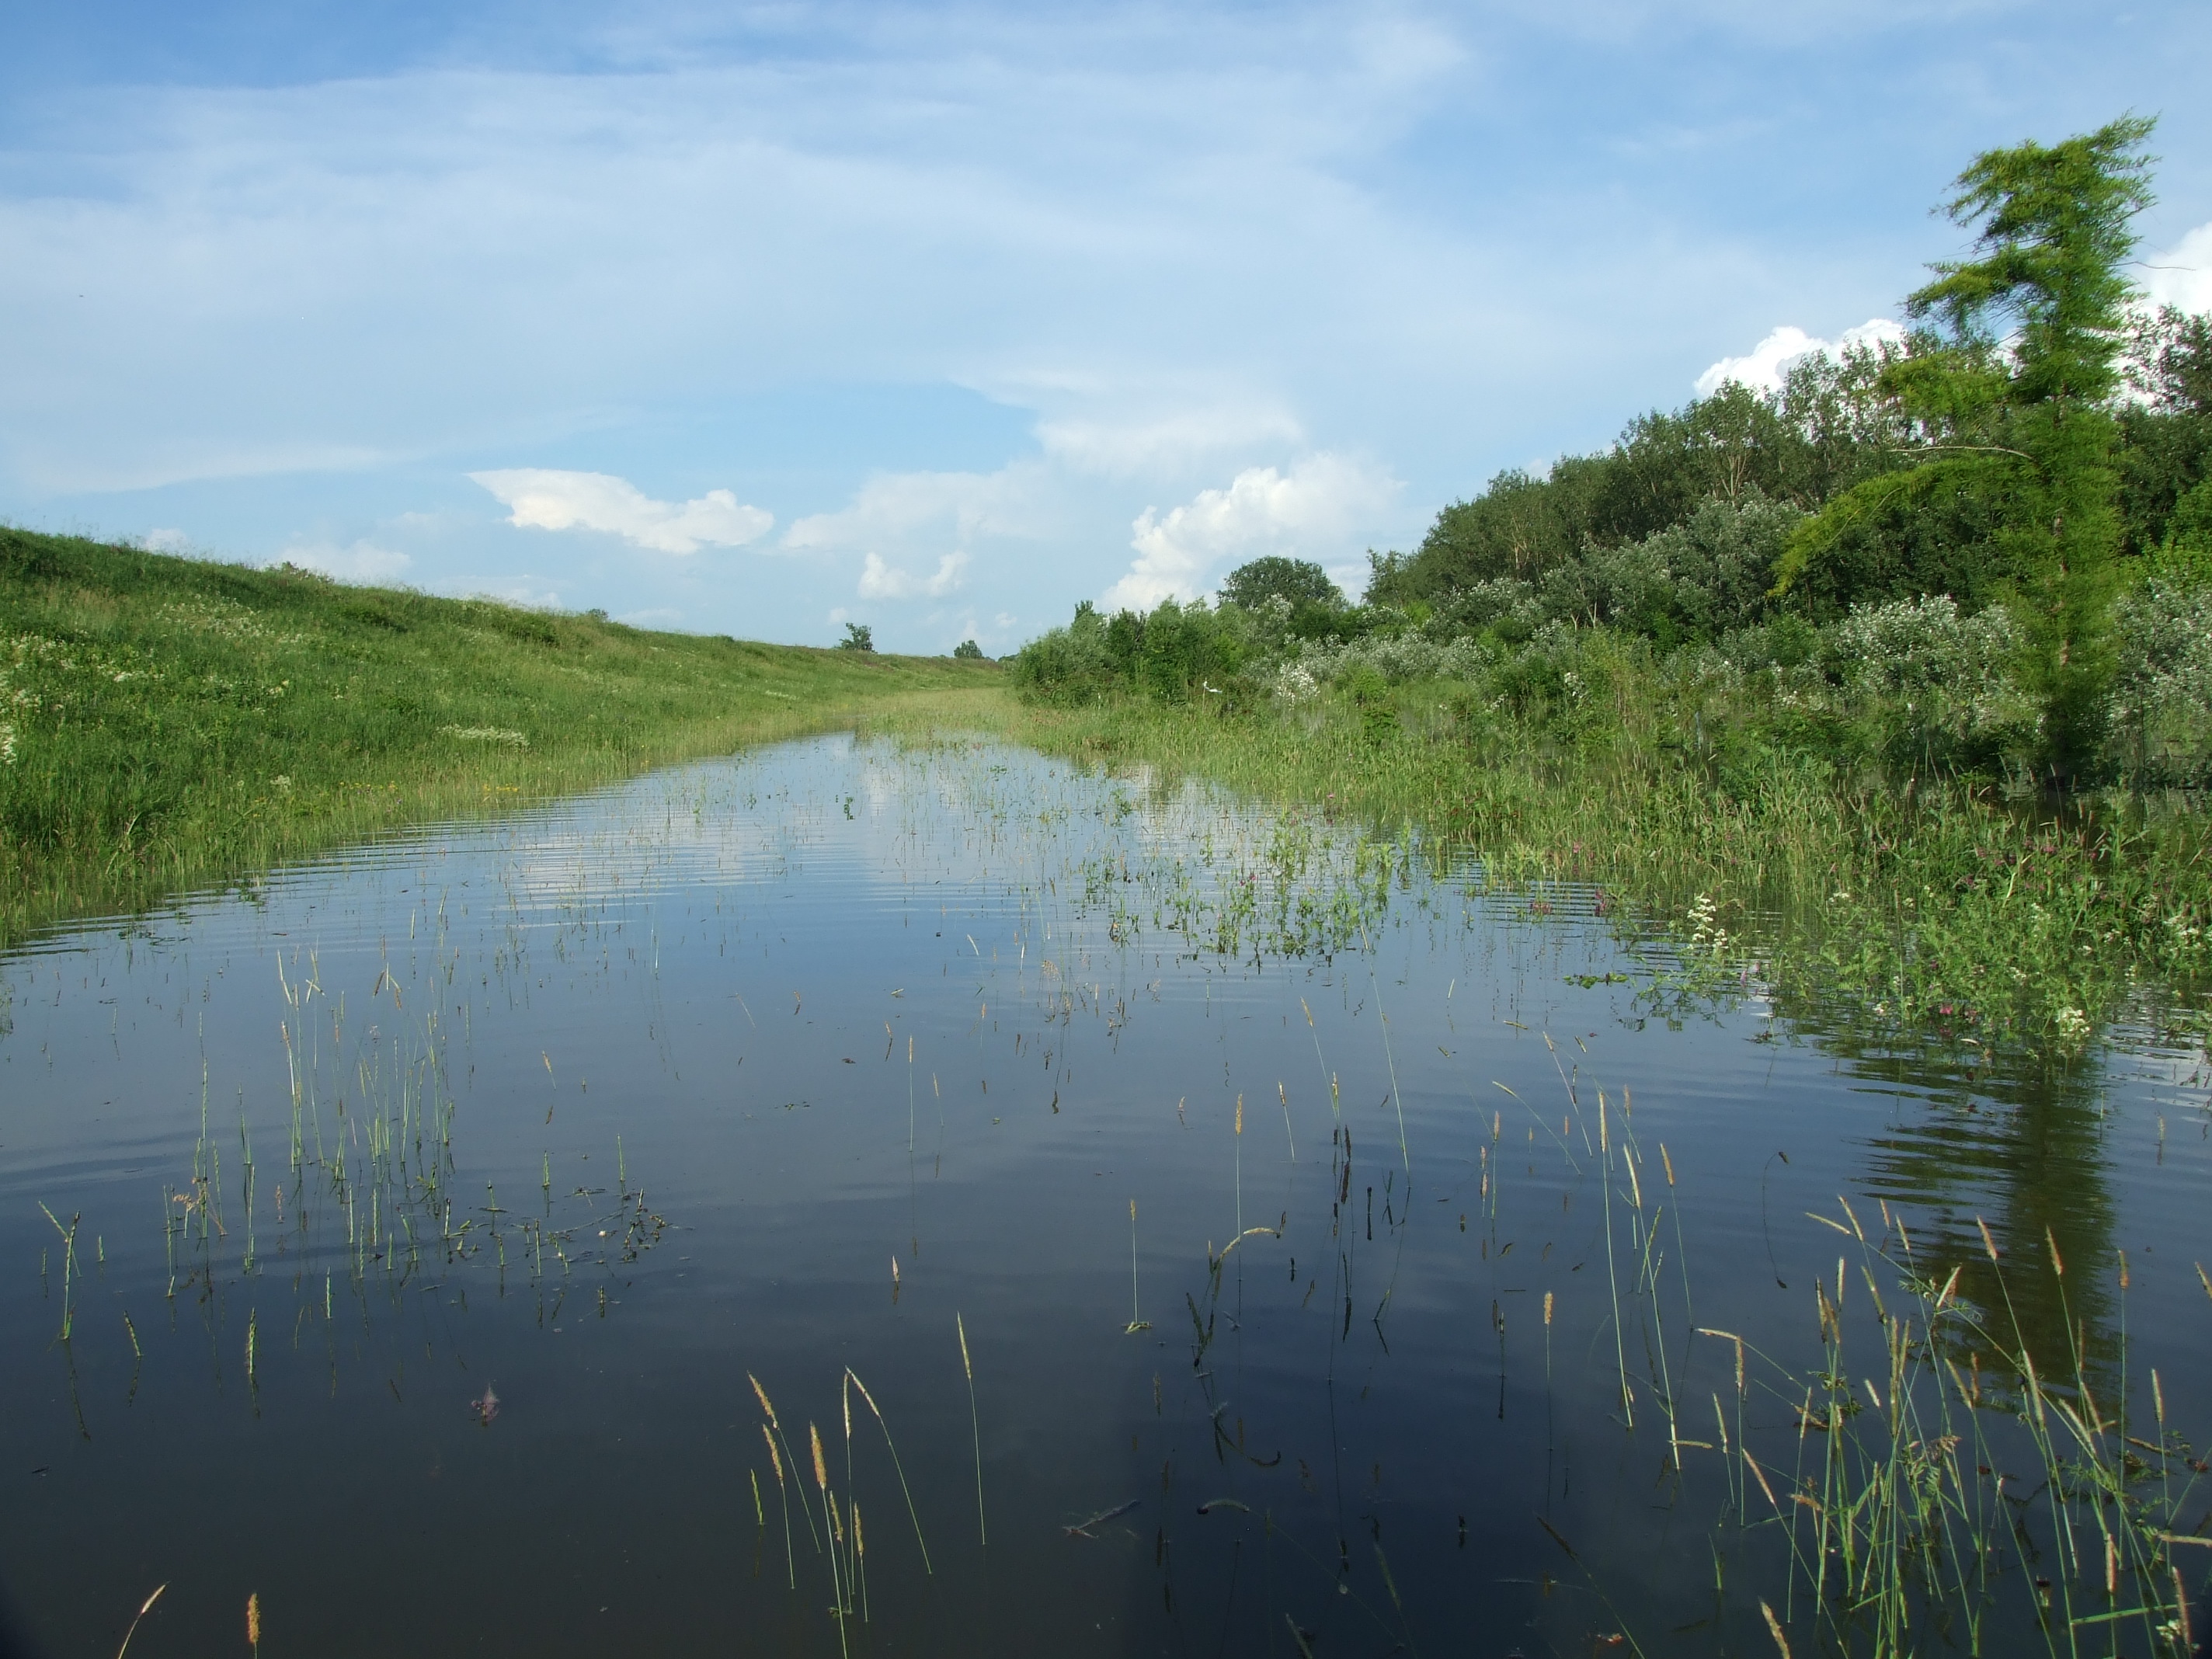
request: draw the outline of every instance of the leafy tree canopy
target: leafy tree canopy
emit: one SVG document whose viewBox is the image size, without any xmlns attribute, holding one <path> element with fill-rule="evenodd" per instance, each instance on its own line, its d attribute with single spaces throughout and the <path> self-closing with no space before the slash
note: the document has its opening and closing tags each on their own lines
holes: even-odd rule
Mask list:
<svg viewBox="0 0 2212 1659">
<path fill-rule="evenodd" d="M 1273 555 L 1254 560 L 1237 568 L 1221 583 L 1218 597 L 1222 602 L 1255 611 L 1270 598 L 1280 597 L 1295 608 L 1304 604 L 1337 607 L 1345 604 L 1345 596 L 1318 563 Z"/>
</svg>

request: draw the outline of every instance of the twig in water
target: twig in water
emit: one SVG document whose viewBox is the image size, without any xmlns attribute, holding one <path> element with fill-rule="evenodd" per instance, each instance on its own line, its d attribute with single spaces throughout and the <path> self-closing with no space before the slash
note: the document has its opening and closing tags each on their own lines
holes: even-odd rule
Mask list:
<svg viewBox="0 0 2212 1659">
<path fill-rule="evenodd" d="M 1141 1499 L 1131 1499 L 1115 1507 L 1101 1511 L 1079 1522 L 1062 1527 L 1064 1536 L 1088 1538 L 1093 1536 L 1090 1529 L 1107 1521 L 1119 1516 L 1138 1507 Z"/>
</svg>

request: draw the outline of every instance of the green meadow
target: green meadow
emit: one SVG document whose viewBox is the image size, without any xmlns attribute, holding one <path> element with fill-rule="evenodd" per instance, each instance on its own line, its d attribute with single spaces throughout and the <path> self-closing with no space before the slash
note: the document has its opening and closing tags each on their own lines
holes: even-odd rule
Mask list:
<svg viewBox="0 0 2212 1659">
<path fill-rule="evenodd" d="M 409 825 L 509 810 L 518 804 L 599 786 L 665 763 L 851 724 L 863 714 L 933 693 L 970 699 L 1000 680 L 990 663 L 773 646 L 630 628 L 603 618 L 338 584 L 308 571 L 198 562 L 71 538 L 0 528 L 0 945 L 63 918 L 139 908 L 187 887 L 228 880 Z"/>
</svg>

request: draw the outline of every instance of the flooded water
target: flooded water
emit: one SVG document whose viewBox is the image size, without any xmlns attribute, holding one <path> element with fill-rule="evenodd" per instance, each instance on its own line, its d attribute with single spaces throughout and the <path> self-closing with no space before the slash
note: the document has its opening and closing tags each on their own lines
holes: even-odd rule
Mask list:
<svg viewBox="0 0 2212 1659">
<path fill-rule="evenodd" d="M 662 774 L 586 799 L 370 848 L 139 921 L 57 935 L 0 963 L 0 1575 L 35 1651 L 111 1655 L 155 1586 L 133 1656 L 242 1653 L 250 1595 L 268 1652 L 1141 1654 L 1771 1652 L 1763 1601 L 1808 1651 L 1828 1651 L 1800 1565 L 1822 1560 L 1843 1414 L 1862 1436 L 1896 1406 L 1911 1270 L 1996 1334 L 1948 1329 L 1915 1394 L 2019 1398 L 2021 1346 L 2071 1403 L 2133 1437 L 2163 1526 L 2202 1527 L 2212 1411 L 2212 1154 L 2202 1050 L 2122 1031 L 2066 1068 L 1953 1046 L 1881 1048 L 1839 1010 L 1781 1015 L 1762 998 L 1754 955 L 1640 942 L 1600 892 L 1496 893 L 1316 815 L 1282 815 L 969 743 L 910 749 L 831 738 Z M 1953 1448 L 1977 1497 L 1935 1572 L 1977 1573 L 1984 1652 L 2081 1642 L 2148 1653 L 2160 1565 L 2059 1534 L 2010 1417 Z M 2172 1552 L 2199 1583 L 2212 1550 Z"/>
</svg>

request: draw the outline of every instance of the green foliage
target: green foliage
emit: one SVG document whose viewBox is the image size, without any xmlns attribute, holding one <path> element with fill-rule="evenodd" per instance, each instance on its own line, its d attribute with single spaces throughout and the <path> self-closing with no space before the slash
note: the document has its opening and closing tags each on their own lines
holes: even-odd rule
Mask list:
<svg viewBox="0 0 2212 1659">
<path fill-rule="evenodd" d="M 2212 836 L 2197 811 L 2146 811 L 2123 797 L 2086 803 L 2060 817 L 2037 813 L 1989 787 L 1923 775 L 1910 789 L 1892 785 L 1877 750 L 1915 692 L 2002 652 L 1955 614 L 1877 622 L 1876 656 L 1850 674 L 1894 672 L 1895 684 L 1865 690 L 1876 704 L 1824 708 L 1796 675 L 1699 667 L 1692 650 L 1660 659 L 1637 640 L 1585 630 L 1502 659 L 1495 677 L 1472 686 L 1401 682 L 1352 670 L 1336 690 L 1255 718 L 1223 710 L 1218 699 L 1182 703 L 1118 696 L 1073 709 L 1032 702 L 1012 711 L 1009 733 L 1048 750 L 1151 768 L 1166 787 L 1182 773 L 1204 776 L 1264 800 L 1306 802 L 1394 836 L 1411 828 L 1439 864 L 1479 868 L 1492 887 L 1569 881 L 1595 885 L 1604 904 L 1679 940 L 1702 897 L 1780 1004 L 1844 1008 L 1876 1042 L 1911 1029 L 1972 1035 L 1987 1048 L 2026 1046 L 2060 1063 L 2079 1048 L 2081 1033 L 2130 1009 L 2140 1018 L 2190 1005 L 2212 975 Z M 1972 714 L 1947 705 L 1926 723 L 1972 725 Z M 1916 659 L 1900 670 L 1881 667 L 1900 646 Z"/>
<path fill-rule="evenodd" d="M 1947 210 L 1976 235 L 1971 258 L 1944 263 L 1907 304 L 1920 325 L 1904 344 L 1802 360 L 1771 395 L 1730 385 L 1676 411 L 1639 416 L 1606 452 L 1562 459 L 1542 478 L 1507 471 L 1474 500 L 1445 507 L 1416 553 L 1374 556 L 1366 604 L 1304 647 L 1297 671 L 1318 684 L 1336 671 L 1319 658 L 1329 637 L 1397 674 L 1468 673 L 1488 655 L 1531 649 L 1541 631 L 1563 623 L 1635 634 L 1664 652 L 1711 647 L 1746 667 L 1781 618 L 1832 631 L 1858 612 L 1948 595 L 1961 619 L 2001 605 L 2018 647 L 2004 672 L 2034 719 L 1981 725 L 1968 742 L 1948 713 L 1929 727 L 1926 700 L 1882 743 L 1926 763 L 2039 771 L 2047 781 L 2076 781 L 2093 771 L 2144 773 L 2108 729 L 2124 646 L 2111 624 L 2117 597 L 2154 566 L 2170 594 L 2197 582 L 2212 518 L 2212 318 L 2135 312 L 2125 274 L 2132 216 L 2148 199 L 2147 122 L 2129 118 L 2063 143 L 1990 151 L 1962 173 Z M 1517 707 L 1550 669 L 1487 667 Z M 1766 540 L 1784 511 L 1801 514 L 1776 555 Z M 1415 614 L 1425 605 L 1449 626 L 1442 631 Z"/>
<path fill-rule="evenodd" d="M 963 641 L 955 647 L 951 654 L 956 659 L 975 660 L 985 660 L 985 654 L 977 642 L 973 638 Z"/>
<path fill-rule="evenodd" d="M 872 653 L 875 648 L 872 643 L 872 628 L 867 624 L 846 623 L 846 636 L 836 643 L 836 649 L 861 653 Z"/>
<path fill-rule="evenodd" d="M 1334 609 L 1342 607 L 1345 597 L 1318 563 L 1273 556 L 1249 562 L 1234 570 L 1222 583 L 1218 593 L 1221 603 L 1257 611 L 1270 599 L 1279 598 L 1293 609 L 1308 605 Z"/>
<path fill-rule="evenodd" d="M 1253 621 L 1239 608 L 1209 609 L 1201 600 L 1185 605 L 1169 599 L 1147 615 L 1127 609 L 1103 618 L 1088 601 L 1079 605 L 1068 627 L 1051 630 L 1023 647 L 1011 663 L 1015 686 L 1034 699 L 1079 706 L 1115 691 L 1137 691 L 1168 702 L 1227 695 L 1253 647 Z"/>
<path fill-rule="evenodd" d="M 2130 345 L 2130 377 L 2134 397 L 2120 406 L 2120 495 L 2127 551 L 2139 555 L 2155 550 L 2174 533 L 2188 534 L 2207 510 L 2202 494 L 2187 525 L 2177 517 L 2184 501 L 2212 481 L 2212 315 L 2190 315 L 2166 307 L 2142 322 Z"/>
<path fill-rule="evenodd" d="M 1492 580 L 1535 580 L 1589 549 L 1639 541 L 1685 521 L 1709 498 L 1735 503 L 1754 495 L 1810 511 L 1866 473 L 1887 468 L 1892 417 L 1872 394 L 1882 361 L 1878 353 L 1855 349 L 1838 362 L 1814 356 L 1794 365 L 1779 392 L 1762 397 L 1734 382 L 1674 413 L 1654 411 L 1633 420 L 1611 450 L 1560 459 L 1541 480 L 1521 471 L 1500 473 L 1480 496 L 1444 508 L 1417 553 L 1376 559 L 1367 599 L 1391 605 L 1443 598 Z"/>
<path fill-rule="evenodd" d="M 1087 606 L 1016 659 L 1030 740 L 1189 769 L 1237 787 L 1407 823 L 1496 879 L 1565 878 L 1618 884 L 1651 912 L 1767 918 L 1763 970 L 1782 1000 L 1856 992 L 1872 1029 L 1917 1023 L 2027 1041 L 2061 1059 L 2131 1000 L 2197 995 L 2212 970 L 2212 839 L 2194 806 L 2154 813 L 2141 793 L 2092 800 L 2088 782 L 2212 787 L 2212 319 L 2129 313 L 2129 221 L 2146 200 L 2143 121 L 2123 120 L 2080 139 L 1990 152 L 1963 173 L 1948 210 L 1977 234 L 1973 258 L 1944 264 L 1908 303 L 1921 327 L 1901 346 L 1802 361 L 1771 396 L 1736 386 L 1631 423 L 1610 450 L 1495 478 L 1480 497 L 1445 508 L 1416 553 L 1374 555 L 1366 599 L 1297 626 L 1297 603 L 1255 574 L 1233 604 L 1099 617 Z M 2059 781 L 2078 791 L 2062 818 L 2026 810 L 2035 785 Z"/>
<path fill-rule="evenodd" d="M 2112 700 L 2117 741 L 2130 775 L 2140 785 L 2212 787 L 2212 520 L 2194 543 L 2178 538 L 2151 561 L 2151 571 L 2139 586 L 2123 595 L 2116 608 L 2117 667 Z M 2209 509 L 2212 507 L 2212 487 L 2201 487 Z"/>
<path fill-rule="evenodd" d="M 1778 571 L 1786 587 L 1846 532 L 1899 508 L 1924 514 L 1948 501 L 1970 501 L 1985 518 L 1985 535 L 1973 551 L 1985 586 L 2009 594 L 2027 639 L 2022 665 L 2042 708 L 2044 759 L 2055 775 L 2070 777 L 2088 761 L 2098 738 L 2113 665 L 2106 625 L 2120 544 L 2118 426 L 2108 405 L 2120 383 L 2132 216 L 2148 204 L 2147 121 L 2128 118 L 2051 148 L 2033 143 L 1984 154 L 1962 173 L 1948 211 L 1954 222 L 1976 228 L 1978 259 L 1939 263 L 1935 278 L 1907 300 L 1914 318 L 1940 318 L 1947 331 L 1917 334 L 1907 354 L 1885 366 L 1881 387 L 1921 440 L 1922 460 L 1905 473 L 1866 478 L 1830 502 L 1794 535 Z"/>
<path fill-rule="evenodd" d="M 520 799 L 595 785 L 665 762 L 842 723 L 894 696 L 987 684 L 969 665 L 744 644 L 726 638 L 650 633 L 596 618 L 340 585 L 300 568 L 249 569 L 0 527 L 0 944 L 57 916 L 144 903 L 178 886 L 228 877 L 407 823 L 509 806 Z"/>
<path fill-rule="evenodd" d="M 1771 502 L 1753 487 L 1735 501 L 1709 497 L 1681 523 L 1659 530 L 1637 542 L 1589 548 L 1583 556 L 1553 566 L 1542 586 L 1547 608 L 1551 615 L 1612 625 L 1651 638 L 1665 650 L 1691 641 L 1708 641 L 1758 622 L 1766 611 L 1774 563 L 1801 513 L 1787 504 Z"/>
</svg>

